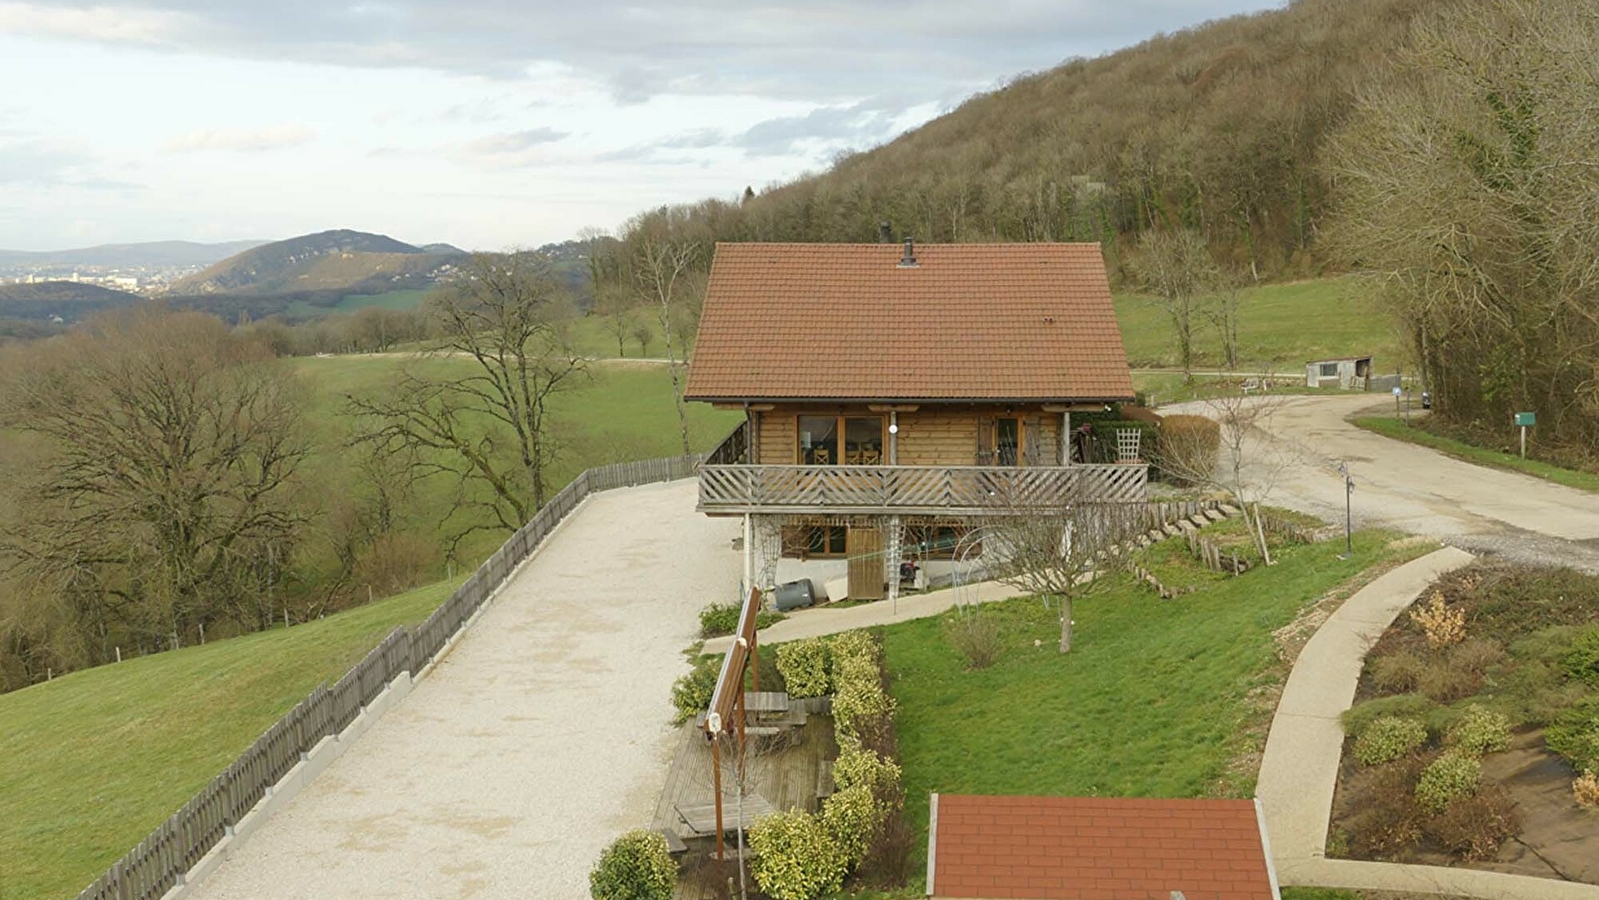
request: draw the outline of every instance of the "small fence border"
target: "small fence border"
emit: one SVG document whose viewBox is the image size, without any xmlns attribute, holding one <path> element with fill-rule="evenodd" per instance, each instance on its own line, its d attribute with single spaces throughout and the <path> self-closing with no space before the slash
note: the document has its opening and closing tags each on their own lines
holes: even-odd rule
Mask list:
<svg viewBox="0 0 1599 900">
<path fill-rule="evenodd" d="M 341 733 L 403 672 L 413 677 L 437 655 L 533 551 L 589 494 L 622 487 L 694 477 L 705 460 L 704 454 L 611 464 L 585 470 L 545 505 L 419 626 L 397 628 L 331 686 L 320 684 L 189 801 L 78 895 L 78 900 L 156 900 L 184 882 L 184 878 L 275 786 L 323 740 Z"/>
</svg>

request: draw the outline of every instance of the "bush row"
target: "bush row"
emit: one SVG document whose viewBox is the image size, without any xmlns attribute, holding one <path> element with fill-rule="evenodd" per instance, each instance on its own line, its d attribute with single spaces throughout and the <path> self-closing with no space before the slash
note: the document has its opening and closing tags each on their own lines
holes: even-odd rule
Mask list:
<svg viewBox="0 0 1599 900">
<path fill-rule="evenodd" d="M 778 667 L 792 696 L 817 696 L 832 692 L 836 737 L 841 751 L 834 768 L 835 792 L 825 800 L 818 815 L 796 810 L 762 820 L 750 832 L 755 857 L 751 870 L 761 890 L 775 900 L 808 900 L 839 889 L 847 875 L 867 859 L 903 806 L 902 771 L 892 757 L 892 701 L 884 687 L 881 643 L 866 631 L 853 631 L 831 638 L 815 638 L 778 647 Z"/>
</svg>

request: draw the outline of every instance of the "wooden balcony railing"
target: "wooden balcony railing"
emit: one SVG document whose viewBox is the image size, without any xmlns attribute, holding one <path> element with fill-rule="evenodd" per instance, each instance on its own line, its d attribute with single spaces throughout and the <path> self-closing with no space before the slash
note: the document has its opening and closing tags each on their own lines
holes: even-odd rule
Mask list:
<svg viewBox="0 0 1599 900">
<path fill-rule="evenodd" d="M 805 513 L 1005 515 L 1088 502 L 1145 502 L 1147 498 L 1147 465 L 1078 465 L 1062 467 L 989 467 L 726 465 L 702 466 L 699 477 L 699 510 L 706 513 Z"/>
</svg>

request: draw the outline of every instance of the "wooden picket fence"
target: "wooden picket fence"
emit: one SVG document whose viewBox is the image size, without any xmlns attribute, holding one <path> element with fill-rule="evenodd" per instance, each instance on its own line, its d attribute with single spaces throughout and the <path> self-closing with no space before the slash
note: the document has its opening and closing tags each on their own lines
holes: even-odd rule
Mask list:
<svg viewBox="0 0 1599 900">
<path fill-rule="evenodd" d="M 703 455 L 612 464 L 589 469 L 564 488 L 467 579 L 426 621 L 412 628 L 398 627 L 332 686 L 320 685 L 269 729 L 187 803 L 79 895 L 79 900 L 157 900 L 175 886 L 269 791 L 323 739 L 341 733 L 399 674 L 419 672 L 559 523 L 591 493 L 620 487 L 692 477 L 703 462 Z"/>
</svg>

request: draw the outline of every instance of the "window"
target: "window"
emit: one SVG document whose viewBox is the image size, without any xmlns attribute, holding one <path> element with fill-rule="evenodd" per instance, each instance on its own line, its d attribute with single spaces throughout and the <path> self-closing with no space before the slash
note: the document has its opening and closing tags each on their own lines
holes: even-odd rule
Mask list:
<svg viewBox="0 0 1599 900">
<path fill-rule="evenodd" d="M 1319 373 L 1321 377 L 1338 377 L 1338 363 L 1334 362 L 1319 364 Z"/>
<path fill-rule="evenodd" d="M 800 463 L 804 465 L 833 465 L 839 463 L 838 430 L 838 417 L 800 416 L 798 420 Z"/>
<path fill-rule="evenodd" d="M 784 526 L 782 537 L 782 555 L 786 558 L 826 558 L 846 556 L 848 528 L 842 525 L 819 525 L 815 526 Z"/>
<path fill-rule="evenodd" d="M 1021 421 L 1016 418 L 1000 418 L 995 420 L 995 432 L 996 466 L 1019 466 L 1021 441 Z"/>
<path fill-rule="evenodd" d="M 903 556 L 907 559 L 947 560 L 961 558 L 974 558 L 982 555 L 981 539 L 970 539 L 970 528 L 963 526 L 906 526 Z"/>
<path fill-rule="evenodd" d="M 800 415 L 798 419 L 798 457 L 801 465 L 881 465 L 885 463 L 883 417 L 857 417 Z"/>
</svg>

